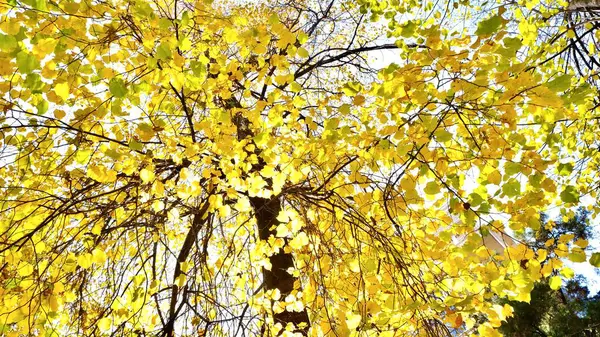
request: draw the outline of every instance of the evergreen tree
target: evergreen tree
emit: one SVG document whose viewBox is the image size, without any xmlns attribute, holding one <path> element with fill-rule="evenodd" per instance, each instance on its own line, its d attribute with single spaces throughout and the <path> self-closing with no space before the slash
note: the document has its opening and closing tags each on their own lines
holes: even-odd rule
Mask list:
<svg viewBox="0 0 600 337">
<path fill-rule="evenodd" d="M 536 283 L 531 293 L 531 302 L 501 301 L 510 305 L 514 308 L 513 316 L 503 323 L 500 330 L 506 337 L 526 337 L 531 336 L 554 337 L 580 336 L 591 337 L 600 336 L 600 294 L 591 297 L 582 275 L 570 280 L 556 291 L 550 285 L 550 278 L 546 278 L 540 282 Z M 589 212 L 580 208 L 577 213 L 567 221 L 549 222 L 547 215 L 542 215 L 543 226 L 535 235 L 529 234 L 525 238 L 533 241 L 533 245 L 539 249 L 547 249 L 553 256 L 558 248 L 558 238 L 562 235 L 574 235 L 574 240 L 588 240 L 593 236 L 588 221 Z"/>
</svg>

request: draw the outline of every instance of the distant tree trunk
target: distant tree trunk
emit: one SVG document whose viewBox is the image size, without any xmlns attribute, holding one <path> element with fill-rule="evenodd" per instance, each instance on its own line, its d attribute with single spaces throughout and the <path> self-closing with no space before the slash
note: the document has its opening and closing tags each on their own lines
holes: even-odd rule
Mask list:
<svg viewBox="0 0 600 337">
<path fill-rule="evenodd" d="M 589 9 L 594 10 L 600 9 L 600 0 L 571 0 L 567 8 L 570 11 L 577 11 Z"/>
</svg>

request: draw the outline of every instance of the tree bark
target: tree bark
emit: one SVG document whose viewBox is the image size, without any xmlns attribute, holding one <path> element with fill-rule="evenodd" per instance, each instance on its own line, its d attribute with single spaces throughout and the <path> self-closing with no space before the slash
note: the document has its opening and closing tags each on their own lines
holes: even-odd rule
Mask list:
<svg viewBox="0 0 600 337">
<path fill-rule="evenodd" d="M 269 258 L 271 265 L 271 270 L 263 269 L 263 273 L 264 285 L 266 290 L 279 290 L 282 299 L 291 294 L 294 289 L 294 284 L 298 279 L 287 272 L 288 268 L 293 267 L 294 263 L 293 257 L 291 253 L 286 253 L 281 249 Z M 254 210 L 260 239 L 267 241 L 270 235 L 275 235 L 275 228 L 280 224 L 276 218 L 281 210 L 281 202 L 279 197 L 275 196 L 269 199 L 256 197 L 250 198 L 250 202 Z M 283 312 L 274 314 L 274 323 L 281 323 L 284 327 L 289 323 L 293 323 L 296 328 L 294 332 L 300 333 L 304 336 L 308 334 L 309 320 L 306 308 L 299 312 L 284 310 Z M 305 324 L 304 328 L 297 328 L 301 323 Z M 267 329 L 262 330 L 267 331 Z"/>
<path fill-rule="evenodd" d="M 595 10 L 600 9 L 600 0 L 571 0 L 567 8 L 570 11 L 591 10 Z"/>
<path fill-rule="evenodd" d="M 263 268 L 263 283 L 266 290 L 273 290 L 277 289 L 280 293 L 282 300 L 292 293 L 295 282 L 299 279 L 287 272 L 288 268 L 293 267 L 294 263 L 293 255 L 281 249 L 270 257 L 271 269 L 269 270 Z M 280 223 L 277 219 L 278 214 L 282 209 L 280 196 L 271 196 L 270 198 L 250 197 L 250 202 L 253 209 L 256 220 L 260 240 L 267 241 L 271 235 L 275 235 L 276 231 L 275 229 Z M 305 307 L 301 312 L 291 311 L 286 309 L 282 312 L 273 314 L 274 322 L 282 324 L 284 328 L 289 323 L 293 323 L 295 327 L 294 332 L 300 333 L 304 336 L 308 336 L 309 318 Z M 237 129 L 237 136 L 239 140 L 253 137 L 253 133 L 250 127 L 250 121 L 240 113 L 238 113 L 234 116 L 233 121 Z M 254 153 L 259 159 L 258 164 L 253 165 L 251 172 L 258 172 L 266 165 L 260 155 L 260 150 L 256 147 Z M 272 187 L 272 180 L 266 179 L 268 189 Z M 268 327 L 263 327 L 263 334 L 269 336 L 268 331 Z M 301 323 L 305 325 L 302 328 L 298 327 Z M 285 245 L 287 245 L 287 239 L 285 239 Z"/>
</svg>

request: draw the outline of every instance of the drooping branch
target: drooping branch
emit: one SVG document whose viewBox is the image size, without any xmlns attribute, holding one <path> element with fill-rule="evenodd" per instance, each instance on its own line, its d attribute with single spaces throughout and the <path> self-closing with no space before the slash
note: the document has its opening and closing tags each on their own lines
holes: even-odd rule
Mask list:
<svg viewBox="0 0 600 337">
<path fill-rule="evenodd" d="M 179 291 L 178 279 L 182 274 L 181 264 L 187 261 L 192 248 L 203 226 L 209 218 L 207 213 L 209 206 L 208 198 L 207 197 L 202 206 L 193 217 L 191 226 L 185 238 L 182 246 L 178 255 L 173 275 L 173 283 L 172 287 L 168 319 L 164 328 L 162 336 L 169 337 L 173 336 L 174 330 L 174 325 L 177 318 L 178 311 L 177 306 Z"/>
</svg>

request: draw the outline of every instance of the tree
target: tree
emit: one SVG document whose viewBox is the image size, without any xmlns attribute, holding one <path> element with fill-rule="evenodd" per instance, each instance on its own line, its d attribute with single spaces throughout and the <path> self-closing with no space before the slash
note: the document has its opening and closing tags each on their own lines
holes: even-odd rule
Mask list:
<svg viewBox="0 0 600 337">
<path fill-rule="evenodd" d="M 556 276 L 552 278 L 547 278 L 535 284 L 531 294 L 531 301 L 528 303 L 502 300 L 500 304 L 509 303 L 514 309 L 513 316 L 507 319 L 500 328 L 504 336 L 557 336 L 586 336 L 591 337 L 600 336 L 600 294 L 590 297 L 588 288 L 584 284 L 585 280 L 580 276 L 570 280 L 562 288 Z M 575 216 L 567 221 L 560 221 L 550 224 L 544 221 L 544 229 L 536 233 L 533 238 L 538 249 L 548 248 L 552 252 L 558 248 L 556 243 L 562 235 L 573 235 L 575 240 L 589 240 L 591 235 L 587 217 L 589 213 L 580 208 Z"/>
<path fill-rule="evenodd" d="M 583 280 L 576 278 L 568 281 L 567 285 L 561 290 L 552 290 L 547 282 L 537 283 L 532 292 L 532 298 L 530 303 L 512 301 L 508 303 L 514 308 L 513 317 L 509 318 L 500 328 L 504 336 L 581 336 L 594 337 L 600 335 L 598 317 L 600 305 L 600 296 L 589 297 L 589 292 L 586 286 L 582 285 Z"/>
<path fill-rule="evenodd" d="M 76 1 L 12 0 L 0 4 L 1 97 L 0 238 L 0 330 L 7 336 L 31 335 L 224 336 L 239 335 L 429 335 L 474 334 L 493 336 L 512 308 L 495 304 L 495 297 L 528 302 L 535 282 L 557 271 L 570 274 L 557 255 L 551 257 L 523 241 L 498 253 L 481 243 L 487 232 L 514 233 L 540 229 L 539 211 L 554 206 L 574 207 L 582 196 L 596 198 L 598 182 L 595 172 L 600 157 L 594 146 L 598 125 L 591 86 L 573 80 L 550 62 L 541 62 L 549 45 L 535 47 L 510 35 L 504 7 L 457 30 L 439 26 L 448 14 L 453 22 L 470 18 L 414 1 L 273 1 L 255 3 L 167 0 Z M 384 50 L 396 52 L 398 61 L 380 69 L 370 63 L 373 53 Z M 580 262 L 588 258 L 581 248 L 566 246 L 568 257 Z M 473 11 L 477 7 L 461 1 L 457 8 Z M 574 238 L 561 237 L 565 245 Z M 599 264 L 597 254 L 589 262 Z"/>
</svg>

